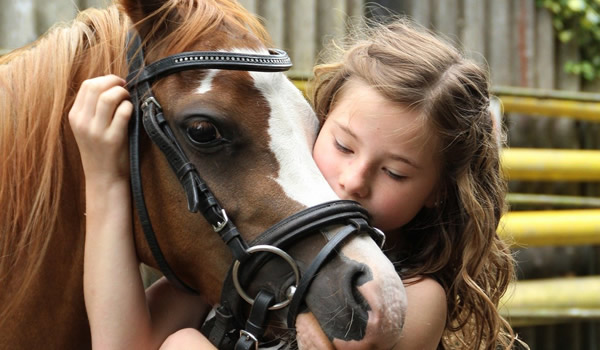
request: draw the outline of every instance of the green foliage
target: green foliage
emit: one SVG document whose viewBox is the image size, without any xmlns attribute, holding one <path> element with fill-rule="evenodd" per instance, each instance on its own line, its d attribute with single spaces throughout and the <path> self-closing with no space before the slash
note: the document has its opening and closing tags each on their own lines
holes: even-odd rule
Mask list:
<svg viewBox="0 0 600 350">
<path fill-rule="evenodd" d="M 557 32 L 558 39 L 562 42 L 575 42 L 579 48 L 580 58 L 578 62 L 570 61 L 566 63 L 564 68 L 567 72 L 581 76 L 588 80 L 592 80 L 600 78 L 600 0 L 536 0 L 538 6 L 548 9 L 553 14 L 553 25 Z"/>
</svg>

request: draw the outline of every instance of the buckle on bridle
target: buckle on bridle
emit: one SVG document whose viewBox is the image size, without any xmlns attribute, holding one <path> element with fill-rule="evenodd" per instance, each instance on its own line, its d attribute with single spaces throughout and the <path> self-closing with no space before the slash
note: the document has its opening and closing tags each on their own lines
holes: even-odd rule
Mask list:
<svg viewBox="0 0 600 350">
<path fill-rule="evenodd" d="M 380 249 L 383 249 L 384 246 L 386 241 L 386 236 L 384 232 L 379 229 L 375 227 L 373 227 L 373 234 L 372 238 L 374 239 L 376 243 L 378 243 Z"/>
<path fill-rule="evenodd" d="M 218 233 L 226 226 L 229 221 L 229 220 L 226 213 L 224 209 L 221 209 L 221 212 L 223 219 L 221 222 L 217 222 L 217 224 L 216 225 L 212 225 L 214 231 Z"/>
<path fill-rule="evenodd" d="M 144 109 L 146 108 L 152 103 L 156 106 L 158 110 L 162 110 L 162 107 L 155 98 L 154 96 L 150 96 L 146 98 L 141 105 L 141 108 Z"/>
<path fill-rule="evenodd" d="M 258 339 L 251 333 L 245 330 L 240 330 L 240 338 L 243 337 L 247 338 L 246 339 L 246 341 L 251 341 L 255 344 L 254 345 L 255 350 L 258 350 L 259 348 Z"/>
</svg>

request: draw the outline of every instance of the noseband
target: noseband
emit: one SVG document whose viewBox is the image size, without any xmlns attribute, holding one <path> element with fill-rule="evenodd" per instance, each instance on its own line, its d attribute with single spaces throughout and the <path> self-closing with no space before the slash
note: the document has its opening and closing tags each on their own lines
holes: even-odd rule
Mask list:
<svg viewBox="0 0 600 350">
<path fill-rule="evenodd" d="M 129 34 L 127 57 L 130 70 L 127 80 L 134 109 L 129 132 L 132 195 L 140 222 L 150 249 L 161 272 L 172 284 L 188 292 L 198 295 L 197 291 L 178 278 L 167 262 L 158 244 L 145 203 L 141 178 L 139 141 L 141 124 L 155 145 L 162 151 L 185 191 L 190 212 L 200 212 L 231 250 L 234 260 L 222 289 L 221 305 L 217 308 L 214 324 L 207 334 L 212 343 L 220 349 L 233 347 L 234 341 L 236 350 L 257 348 L 264 331 L 268 311 L 288 307 L 287 319 L 288 327 L 293 328 L 301 305 L 313 279 L 320 268 L 338 247 L 352 234 L 367 233 L 381 246 L 385 238 L 382 232 L 368 225 L 368 213 L 356 202 L 339 200 L 308 208 L 285 219 L 270 228 L 249 244 L 245 242 L 238 230 L 182 149 L 163 115 L 161 106 L 151 92 L 151 83 L 168 75 L 185 70 L 202 69 L 215 69 L 270 72 L 280 72 L 288 70 L 292 64 L 286 52 L 271 48 L 268 55 L 231 53 L 227 52 L 186 52 L 170 56 L 145 66 L 143 50 L 139 36 L 133 30 Z M 290 265 L 294 275 L 294 281 L 287 289 L 286 298 L 278 302 L 273 292 L 262 289 L 253 297 L 249 296 L 243 288 L 251 281 L 252 277 L 274 255 L 280 257 Z M 284 250 L 308 235 L 334 225 L 343 225 L 342 229 L 326 243 L 302 275 L 293 259 Z M 251 305 L 249 317 L 244 316 L 242 300 Z"/>
</svg>

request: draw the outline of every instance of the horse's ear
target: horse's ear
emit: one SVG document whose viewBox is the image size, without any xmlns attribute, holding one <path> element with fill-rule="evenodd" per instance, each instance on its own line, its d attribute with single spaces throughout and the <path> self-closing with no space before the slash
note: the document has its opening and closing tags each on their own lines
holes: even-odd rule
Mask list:
<svg viewBox="0 0 600 350">
<path fill-rule="evenodd" d="M 124 11 L 130 18 L 134 24 L 138 24 L 143 20 L 160 9 L 168 0 L 118 0 L 119 4 Z M 143 38 L 148 30 L 144 29 L 152 26 L 152 23 L 145 23 L 141 26 L 136 27 L 140 33 Z"/>
<path fill-rule="evenodd" d="M 159 9 L 167 0 L 119 0 L 118 2 L 124 10 L 134 23 L 136 23 L 147 17 L 151 14 Z"/>
</svg>

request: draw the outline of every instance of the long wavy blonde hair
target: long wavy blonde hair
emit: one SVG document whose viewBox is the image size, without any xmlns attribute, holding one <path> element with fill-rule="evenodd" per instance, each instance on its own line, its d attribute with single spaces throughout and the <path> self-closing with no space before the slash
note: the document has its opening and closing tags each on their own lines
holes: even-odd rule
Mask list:
<svg viewBox="0 0 600 350">
<path fill-rule="evenodd" d="M 423 208 L 411 222 L 400 229 L 403 251 L 389 251 L 389 257 L 394 259 L 403 278 L 430 276 L 443 286 L 447 299 L 447 322 L 440 348 L 493 349 L 510 349 L 515 341 L 515 336 L 509 324 L 502 318 L 497 309 L 500 299 L 514 278 L 514 261 L 507 245 L 498 236 L 496 231 L 501 217 L 505 211 L 505 197 L 507 185 L 501 174 L 499 131 L 495 126 L 489 109 L 489 79 L 486 71 L 460 53 L 454 46 L 405 18 L 395 18 L 389 23 L 368 23 L 358 34 L 354 33 L 342 44 L 332 45 L 325 62 L 315 68 L 312 102 L 319 117 L 325 119 L 336 101 L 336 95 L 350 78 L 358 78 L 376 89 L 389 100 L 406 106 L 422 115 L 428 128 L 439 140 L 442 164 L 438 206 L 432 209 Z"/>
<path fill-rule="evenodd" d="M 131 23 L 124 10 L 114 5 L 102 10 L 90 9 L 81 12 L 73 22 L 58 24 L 33 43 L 0 57 L 0 204 L 0 285 L 7 286 L 10 281 L 11 293 L 7 302 L 0 304 L 0 324 L 8 319 L 7 315 L 23 300 L 47 255 L 50 242 L 56 234 L 66 237 L 83 234 L 83 224 L 80 232 L 56 232 L 58 220 L 77 220 L 77 218 L 60 218 L 63 186 L 72 186 L 74 191 L 82 190 L 80 184 L 64 184 L 67 153 L 78 151 L 66 149 L 65 140 L 72 137 L 66 118 L 82 80 L 111 73 L 125 78 L 128 70 L 125 60 L 126 35 Z M 225 18 L 241 32 L 251 31 L 264 42 L 268 42 L 268 35 L 260 22 L 237 3 L 229 0 L 174 0 L 167 1 L 137 24 L 138 28 L 147 27 L 145 43 L 153 39 L 151 47 L 159 47 L 163 55 L 185 51 L 200 37 L 215 31 Z M 174 13 L 180 19 L 175 26 L 171 20 Z M 19 275 L 12 274 L 18 267 Z"/>
</svg>

